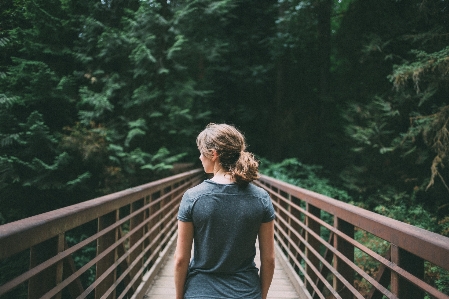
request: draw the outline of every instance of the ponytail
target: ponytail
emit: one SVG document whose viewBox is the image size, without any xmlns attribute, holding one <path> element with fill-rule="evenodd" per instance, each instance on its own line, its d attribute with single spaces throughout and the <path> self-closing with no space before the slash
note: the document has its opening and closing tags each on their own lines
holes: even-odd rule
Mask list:
<svg viewBox="0 0 449 299">
<path fill-rule="evenodd" d="M 243 186 L 259 178 L 258 168 L 259 164 L 252 153 L 244 151 L 240 153 L 240 156 L 236 163 L 234 167 L 230 168 L 230 173 L 233 178 L 237 184 Z"/>
</svg>

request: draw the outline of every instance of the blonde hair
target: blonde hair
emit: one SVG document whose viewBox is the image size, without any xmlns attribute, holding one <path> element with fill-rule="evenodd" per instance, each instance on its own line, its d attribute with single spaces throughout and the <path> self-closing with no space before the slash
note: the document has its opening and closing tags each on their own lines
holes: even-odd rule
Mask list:
<svg viewBox="0 0 449 299">
<path fill-rule="evenodd" d="M 226 172 L 229 173 L 238 185 L 245 185 L 259 178 L 258 168 L 259 164 L 252 153 L 246 151 L 246 143 L 243 134 L 233 126 L 225 124 L 219 124 L 209 123 L 206 127 L 198 136 L 196 140 L 197 146 L 199 150 L 205 157 L 210 158 L 212 157 L 212 151 L 216 150 L 221 165 Z"/>
</svg>

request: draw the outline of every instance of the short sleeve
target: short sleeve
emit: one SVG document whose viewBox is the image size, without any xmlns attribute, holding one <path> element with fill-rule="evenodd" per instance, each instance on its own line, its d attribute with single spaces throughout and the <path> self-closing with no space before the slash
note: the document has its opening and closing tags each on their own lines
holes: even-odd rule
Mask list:
<svg viewBox="0 0 449 299">
<path fill-rule="evenodd" d="M 192 200 L 190 200 L 186 193 L 185 193 L 182 198 L 178 212 L 178 214 L 177 219 L 184 222 L 191 222 L 193 221 L 191 212 L 192 210 Z"/>
<path fill-rule="evenodd" d="M 262 220 L 263 223 L 269 222 L 275 219 L 275 211 L 270 197 L 267 192 L 266 198 L 265 196 L 264 201 L 264 214 Z"/>
</svg>

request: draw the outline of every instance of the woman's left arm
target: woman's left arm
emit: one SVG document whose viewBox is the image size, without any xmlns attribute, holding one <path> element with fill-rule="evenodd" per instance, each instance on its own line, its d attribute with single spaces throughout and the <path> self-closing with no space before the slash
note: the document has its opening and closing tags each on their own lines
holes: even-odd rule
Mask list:
<svg viewBox="0 0 449 299">
<path fill-rule="evenodd" d="M 194 227 L 192 222 L 184 222 L 178 220 L 178 231 L 177 244 L 174 259 L 175 259 L 174 270 L 174 274 L 176 293 L 176 299 L 183 299 L 184 295 L 184 288 L 187 275 L 188 268 L 191 256 L 192 242 L 193 244 Z"/>
</svg>

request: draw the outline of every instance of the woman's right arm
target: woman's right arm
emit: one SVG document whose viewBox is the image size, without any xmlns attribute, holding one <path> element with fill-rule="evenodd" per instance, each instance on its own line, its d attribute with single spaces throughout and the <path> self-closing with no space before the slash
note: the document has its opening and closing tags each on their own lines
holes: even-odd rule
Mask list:
<svg viewBox="0 0 449 299">
<path fill-rule="evenodd" d="M 260 258 L 261 263 L 260 274 L 260 281 L 261 285 L 262 299 L 266 299 L 267 297 L 268 291 L 271 284 L 274 272 L 275 264 L 274 234 L 274 220 L 266 223 L 262 223 L 259 230 L 258 236 L 259 240 Z"/>
<path fill-rule="evenodd" d="M 190 262 L 192 245 L 193 241 L 194 227 L 192 222 L 186 222 L 178 221 L 178 233 L 177 244 L 175 252 L 174 278 L 175 282 L 176 295 L 176 299 L 182 299 L 184 296 L 184 287 L 186 280 L 189 263 Z"/>
</svg>

